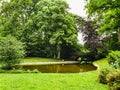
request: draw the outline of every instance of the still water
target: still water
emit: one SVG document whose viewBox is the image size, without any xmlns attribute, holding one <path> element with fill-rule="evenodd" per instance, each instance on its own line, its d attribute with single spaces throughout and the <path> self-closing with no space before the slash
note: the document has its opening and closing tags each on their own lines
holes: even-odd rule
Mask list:
<svg viewBox="0 0 120 90">
<path fill-rule="evenodd" d="M 95 70 L 98 68 L 96 67 L 92 64 L 50 64 L 46 65 L 48 64 L 42 65 L 36 65 L 32 64 L 34 65 L 22 65 L 22 68 L 26 70 L 31 70 L 38 69 L 40 72 L 45 73 L 75 73 L 84 72 L 88 71 Z"/>
</svg>

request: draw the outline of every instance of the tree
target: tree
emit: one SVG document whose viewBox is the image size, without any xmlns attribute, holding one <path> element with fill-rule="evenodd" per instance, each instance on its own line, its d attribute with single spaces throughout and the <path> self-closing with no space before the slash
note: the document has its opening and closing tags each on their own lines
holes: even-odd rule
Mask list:
<svg viewBox="0 0 120 90">
<path fill-rule="evenodd" d="M 93 22 L 90 20 L 85 22 L 85 27 L 87 27 L 83 30 L 82 30 L 84 37 L 85 44 L 84 44 L 87 49 L 91 51 L 90 52 L 94 53 L 95 54 L 99 53 L 98 52 L 98 50 L 96 49 L 100 48 L 100 46 L 101 42 L 98 34 L 95 27 Z"/>
<path fill-rule="evenodd" d="M 20 63 L 20 59 L 24 57 L 25 51 L 24 52 L 24 47 L 23 43 L 19 41 L 15 38 L 10 36 L 6 36 L 8 37 L 0 37 L 0 62 L 4 63 L 3 64 L 4 69 L 11 69 L 13 65 Z"/>
<path fill-rule="evenodd" d="M 10 2 L 7 1 L 2 4 L 1 9 L 0 15 L 1 23 L 0 22 L 1 26 L 1 30 L 4 36 L 10 34 L 18 38 L 19 40 L 24 32 L 25 35 L 27 33 L 25 33 L 28 26 L 27 27 L 28 23 L 30 25 L 32 22 L 30 18 L 31 17 L 31 13 L 33 13 L 32 8 L 32 6 L 31 8 L 33 2 L 31 1 L 33 0 L 27 0 L 23 1 L 19 0 L 18 1 L 14 0 L 10 0 Z"/>
<path fill-rule="evenodd" d="M 95 25 L 95 23 L 91 20 L 86 20 L 84 24 L 85 24 L 84 28 L 82 29 L 81 30 L 82 34 L 83 32 L 83 38 L 85 43 L 84 44 L 84 45 L 89 51 L 90 52 L 85 55 L 88 59 L 89 60 L 97 60 L 97 59 L 105 57 L 104 53 L 105 55 L 107 52 L 106 53 L 106 48 L 107 47 L 103 46 L 102 40 L 99 34 L 98 33 L 97 29 L 97 25 Z"/>
<path fill-rule="evenodd" d="M 35 6 L 36 4 L 39 0 L 11 0 L 9 2 L 6 0 L 1 0 L 2 6 L 1 4 L 0 17 L 0 27 L 1 35 L 4 36 L 11 35 L 15 37 L 19 40 L 23 41 L 26 45 L 26 52 L 27 52 L 26 54 L 28 55 L 32 52 L 28 51 L 31 49 L 31 45 L 33 45 L 30 43 L 36 43 L 38 39 L 37 37 L 41 36 L 39 35 L 41 34 L 36 34 L 37 30 L 38 32 L 38 28 L 37 28 L 35 23 L 34 20 L 33 16 L 34 16 L 36 12 L 35 11 Z M 32 38 L 35 37 L 37 38 Z M 40 37 L 39 39 L 41 39 Z"/>
<path fill-rule="evenodd" d="M 118 37 L 118 42 L 120 42 L 120 23 L 119 25 L 120 21 L 120 16 L 119 18 L 120 12 L 120 5 L 119 0 L 86 0 L 87 2 L 86 6 L 87 12 L 90 18 L 91 16 L 99 27 L 99 33 L 104 35 L 105 37 L 105 35 L 109 36 L 107 35 L 111 36 L 111 34 L 116 33 L 116 34 Z"/>
<path fill-rule="evenodd" d="M 52 57 L 57 58 L 61 58 L 61 54 L 62 44 L 66 44 L 65 45 L 69 44 L 74 45 L 72 44 L 77 43 L 77 32 L 75 27 L 74 20 L 73 16 L 69 13 L 67 12 L 68 6 L 68 4 L 63 0 L 42 0 L 41 2 L 40 0 L 36 6 L 37 10 L 36 18 L 37 16 L 36 21 L 37 25 L 43 34 L 45 42 L 46 42 L 46 47 L 49 47 L 50 49 L 50 53 Z"/>
<path fill-rule="evenodd" d="M 119 69 L 120 67 L 120 51 L 112 51 L 107 55 L 108 63 L 114 68 Z"/>
<path fill-rule="evenodd" d="M 1 34 L 2 36 L 11 35 L 15 37 L 19 40 L 23 41 L 26 45 L 26 51 L 27 56 L 36 56 L 60 58 L 61 56 L 62 46 L 63 44 L 67 46 L 68 44 L 71 45 L 75 45 L 73 44 L 77 43 L 77 31 L 75 26 L 74 17 L 73 15 L 68 12 L 68 9 L 69 7 L 65 0 L 16 0 L 10 0 L 10 2 L 6 1 L 2 4 L 0 14 L 0 24 Z M 3 1 L 5 0 L 1 0 Z"/>
<path fill-rule="evenodd" d="M 103 45 L 108 49 L 106 50 L 120 50 L 120 43 L 118 42 L 118 38 L 117 33 L 112 33 L 112 34 L 105 36 L 102 41 Z"/>
</svg>

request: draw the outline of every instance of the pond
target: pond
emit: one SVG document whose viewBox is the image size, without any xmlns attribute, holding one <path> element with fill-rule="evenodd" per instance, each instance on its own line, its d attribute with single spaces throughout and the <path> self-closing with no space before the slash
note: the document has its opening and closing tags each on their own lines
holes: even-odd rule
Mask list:
<svg viewBox="0 0 120 90">
<path fill-rule="evenodd" d="M 70 63 L 66 64 L 68 63 L 62 63 L 64 64 L 60 63 L 61 64 L 57 63 L 58 64 L 52 63 L 54 64 L 51 63 L 49 64 L 27 64 L 29 65 L 25 64 L 21 65 L 24 70 L 31 70 L 38 69 L 40 72 L 45 73 L 76 73 L 89 71 L 98 69 L 97 68 L 97 67 L 92 64 L 84 64 L 74 63 Z"/>
</svg>

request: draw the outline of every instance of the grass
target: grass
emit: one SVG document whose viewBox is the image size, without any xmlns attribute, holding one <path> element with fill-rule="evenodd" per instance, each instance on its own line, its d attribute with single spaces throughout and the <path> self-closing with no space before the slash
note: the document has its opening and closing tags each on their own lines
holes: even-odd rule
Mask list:
<svg viewBox="0 0 120 90">
<path fill-rule="evenodd" d="M 93 64 L 97 64 L 99 67 L 99 69 L 106 68 L 111 68 L 109 64 L 108 63 L 108 62 L 106 58 L 104 59 L 98 60 L 94 62 L 93 63 Z"/>
<path fill-rule="evenodd" d="M 5 73 L 0 74 L 0 90 L 109 90 L 108 86 L 101 84 L 97 82 L 97 78 L 98 76 L 99 70 L 94 70 L 96 71 L 92 71 L 81 73 L 74 73 L 68 74 L 70 73 L 65 74 L 51 73 L 47 74 L 49 73 L 31 73 L 15 74 L 3 74 Z M 100 60 L 93 63 L 96 64 L 100 65 L 100 67 L 98 68 L 109 67 L 109 65 L 108 65 L 106 60 L 104 59 L 102 60 Z"/>
<path fill-rule="evenodd" d="M 20 61 L 25 62 L 57 62 L 61 60 L 47 58 L 24 58 L 24 59 Z"/>
</svg>

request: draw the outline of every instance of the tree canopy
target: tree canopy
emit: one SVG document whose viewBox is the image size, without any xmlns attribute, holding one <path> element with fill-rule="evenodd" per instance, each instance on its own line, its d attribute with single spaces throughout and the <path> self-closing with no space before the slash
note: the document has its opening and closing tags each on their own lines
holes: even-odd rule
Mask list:
<svg viewBox="0 0 120 90">
<path fill-rule="evenodd" d="M 113 46 L 115 45 L 111 43 L 115 43 L 116 43 L 116 44 L 118 47 L 118 43 L 117 44 L 116 42 L 119 42 L 120 42 L 120 17 L 119 18 L 120 14 L 120 5 L 119 0 L 86 0 L 86 4 L 87 2 L 86 6 L 87 12 L 90 18 L 91 17 L 98 26 L 98 28 L 97 28 L 99 32 L 100 35 L 101 33 L 102 37 L 106 37 L 110 39 L 108 41 L 109 45 Z M 116 39 L 114 36 L 115 34 L 117 37 Z M 115 41 L 117 41 L 115 42 L 114 41 Z"/>
<path fill-rule="evenodd" d="M 98 23 L 100 27 L 99 29 L 101 33 L 105 32 L 110 34 L 112 32 L 118 32 L 119 30 L 120 24 L 119 26 L 120 20 L 120 16 L 119 18 L 120 12 L 120 5 L 119 0 L 98 0 L 100 1 L 96 0 L 86 0 L 87 2 L 86 8 L 87 10 L 88 15 L 93 17 L 97 23 L 97 25 Z"/>
<path fill-rule="evenodd" d="M 76 45 L 77 43 L 77 31 L 75 22 L 74 15 L 68 12 L 69 6 L 66 2 L 65 0 L 16 0 L 10 0 L 9 2 L 4 0 L 2 0 L 0 1 L 2 4 L 0 8 L 0 31 L 2 36 L 12 35 L 13 36 L 25 43 L 26 45 L 27 56 L 37 56 L 61 58 L 61 52 L 63 48 L 63 46 L 68 47 L 69 47 L 72 45 Z"/>
</svg>

